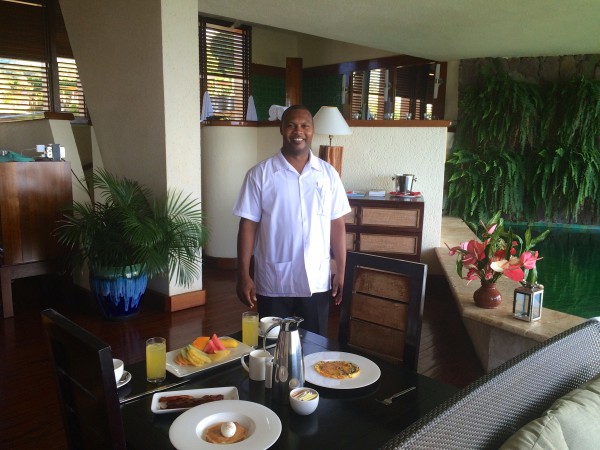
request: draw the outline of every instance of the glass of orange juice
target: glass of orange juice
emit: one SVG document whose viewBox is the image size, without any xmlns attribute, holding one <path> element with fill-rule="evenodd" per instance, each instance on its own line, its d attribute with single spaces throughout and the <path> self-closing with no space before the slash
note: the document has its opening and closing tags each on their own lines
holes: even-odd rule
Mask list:
<svg viewBox="0 0 600 450">
<path fill-rule="evenodd" d="M 258 311 L 247 311 L 242 314 L 242 340 L 244 344 L 254 347 L 258 346 L 259 317 Z"/>
<path fill-rule="evenodd" d="M 162 337 L 154 337 L 146 340 L 146 356 L 147 378 L 147 382 L 159 383 L 165 380 L 166 376 L 166 339 Z"/>
</svg>

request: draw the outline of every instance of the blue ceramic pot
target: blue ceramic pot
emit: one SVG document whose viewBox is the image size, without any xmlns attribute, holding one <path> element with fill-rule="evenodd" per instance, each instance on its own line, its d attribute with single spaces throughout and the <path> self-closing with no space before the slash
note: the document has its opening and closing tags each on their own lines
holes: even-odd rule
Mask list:
<svg viewBox="0 0 600 450">
<path fill-rule="evenodd" d="M 117 319 L 131 317 L 138 313 L 140 305 L 140 300 L 146 289 L 147 285 L 147 274 L 139 270 L 140 266 L 129 266 L 125 268 L 110 268 L 90 273 L 89 279 L 91 291 L 105 318 L 110 319 Z"/>
</svg>

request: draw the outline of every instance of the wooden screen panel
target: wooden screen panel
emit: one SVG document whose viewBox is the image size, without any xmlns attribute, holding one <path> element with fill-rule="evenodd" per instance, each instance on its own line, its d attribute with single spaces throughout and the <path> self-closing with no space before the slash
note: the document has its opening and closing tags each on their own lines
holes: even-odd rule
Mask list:
<svg viewBox="0 0 600 450">
<path fill-rule="evenodd" d="M 387 208 L 363 207 L 361 225 L 374 225 L 394 227 L 407 227 L 418 228 L 420 221 L 419 209 L 403 209 Z"/>
<path fill-rule="evenodd" d="M 418 251 L 418 236 L 405 236 L 361 233 L 359 251 L 364 252 L 392 253 L 397 254 L 416 255 Z"/>
<path fill-rule="evenodd" d="M 353 288 L 354 292 L 397 301 L 409 302 L 410 278 L 400 274 L 361 267 L 356 267 Z"/>
<path fill-rule="evenodd" d="M 351 317 L 371 322 L 401 330 L 405 330 L 407 321 L 408 307 L 407 303 L 392 301 L 355 293 L 352 298 Z"/>
<path fill-rule="evenodd" d="M 352 346 L 377 355 L 384 358 L 399 361 L 403 360 L 405 334 L 403 331 L 364 321 L 357 319 L 351 318 L 350 324 L 348 344 Z"/>
</svg>

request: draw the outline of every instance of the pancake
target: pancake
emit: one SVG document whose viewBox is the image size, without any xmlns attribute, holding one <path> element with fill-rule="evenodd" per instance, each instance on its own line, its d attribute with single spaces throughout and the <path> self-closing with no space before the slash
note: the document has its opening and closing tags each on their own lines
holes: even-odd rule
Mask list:
<svg viewBox="0 0 600 450">
<path fill-rule="evenodd" d="M 358 365 L 348 361 L 319 361 L 313 366 L 316 372 L 324 377 L 336 379 L 349 379 L 358 377 L 360 373 L 360 369 Z"/>
<path fill-rule="evenodd" d="M 228 438 L 223 436 L 221 432 L 221 427 L 224 422 L 220 422 L 208 428 L 205 433 L 205 440 L 211 443 L 218 444 L 231 444 L 242 441 L 246 438 L 247 431 L 246 428 L 241 425 L 237 422 L 234 422 L 236 426 L 236 431 L 234 435 Z"/>
</svg>

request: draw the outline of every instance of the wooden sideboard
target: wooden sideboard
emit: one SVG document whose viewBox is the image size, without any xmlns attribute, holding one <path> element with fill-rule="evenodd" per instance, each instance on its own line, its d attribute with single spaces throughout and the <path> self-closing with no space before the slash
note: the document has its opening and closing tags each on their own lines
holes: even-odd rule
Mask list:
<svg viewBox="0 0 600 450">
<path fill-rule="evenodd" d="M 413 261 L 420 262 L 422 239 L 424 204 L 423 197 L 391 197 L 387 195 L 383 197 L 373 197 L 353 198 L 349 199 L 352 212 L 345 216 L 347 239 L 347 249 L 364 253 L 370 253 Z"/>
<path fill-rule="evenodd" d="M 10 162 L 0 163 L 0 246 L 3 251 L 0 258 L 0 279 L 4 319 L 13 316 L 12 289 L 11 280 L 55 272 L 59 269 L 59 262 L 65 252 L 57 243 L 52 233 L 56 226 L 56 222 L 62 215 L 61 209 L 72 206 L 72 183 L 70 162 L 60 161 L 45 161 L 43 162 Z"/>
</svg>

